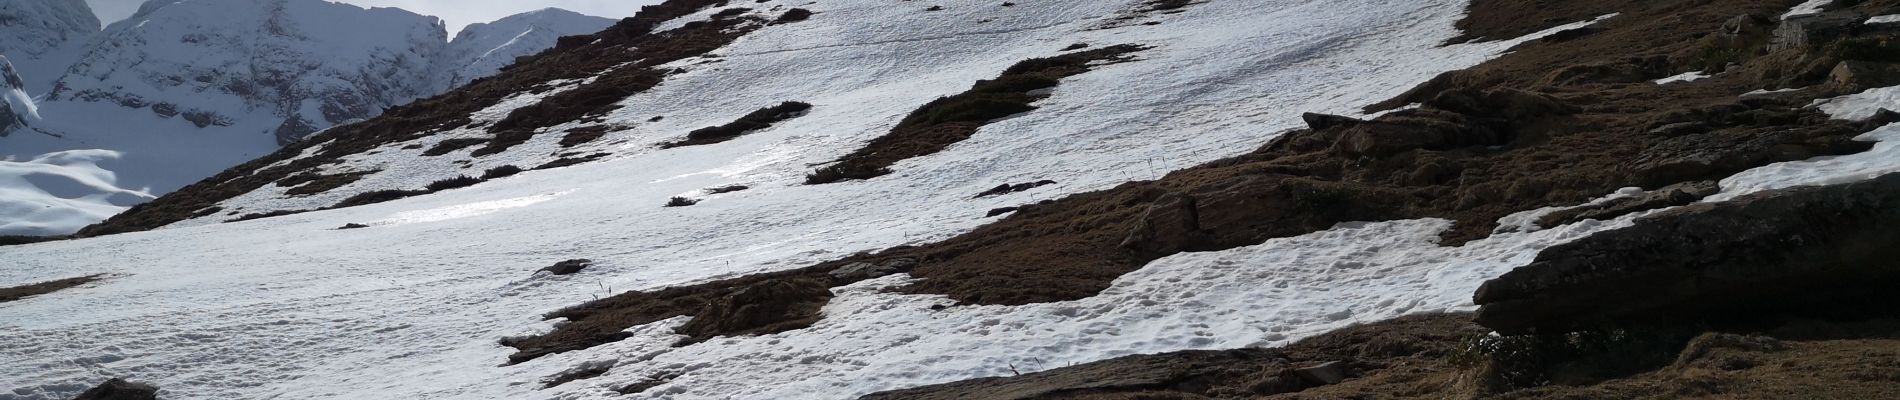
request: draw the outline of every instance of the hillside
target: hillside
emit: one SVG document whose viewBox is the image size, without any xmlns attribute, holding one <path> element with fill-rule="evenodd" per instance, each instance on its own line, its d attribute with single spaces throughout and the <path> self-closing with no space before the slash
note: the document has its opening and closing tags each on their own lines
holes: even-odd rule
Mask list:
<svg viewBox="0 0 1900 400">
<path fill-rule="evenodd" d="M 1498 0 L 885 2 L 857 0 L 800 3 L 669 0 L 592 35 L 571 37 L 484 80 L 322 132 L 83 230 L 80 239 L 1 247 L 0 285 L 35 295 L 2 304 L 0 399 L 65 399 L 113 377 L 154 384 L 166 398 L 972 398 L 1711 397 L 1753 393 L 1881 397 L 1892 367 L 1887 288 L 1895 206 L 1894 105 L 1893 1 L 1596 1 L 1550 5 Z"/>
</svg>

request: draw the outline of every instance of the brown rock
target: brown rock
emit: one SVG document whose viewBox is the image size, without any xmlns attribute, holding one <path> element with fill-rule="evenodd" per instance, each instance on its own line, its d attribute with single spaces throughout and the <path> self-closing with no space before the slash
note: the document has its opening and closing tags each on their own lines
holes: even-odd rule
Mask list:
<svg viewBox="0 0 1900 400">
<path fill-rule="evenodd" d="M 1333 361 L 1294 370 L 1295 374 L 1316 386 L 1336 384 L 1343 381 L 1349 377 L 1350 372 L 1344 363 L 1339 361 Z"/>
<path fill-rule="evenodd" d="M 560 262 L 540 270 L 549 272 L 555 275 L 568 275 L 577 273 L 593 265 L 592 260 L 582 259 L 574 259 Z"/>
<path fill-rule="evenodd" d="M 1644 218 L 1632 227 L 1602 233 L 1544 251 L 1530 264 L 1480 286 L 1474 301 L 1482 306 L 1476 321 L 1505 334 L 1575 331 L 1656 323 L 1674 325 L 1706 323 L 1715 326 L 1751 326 L 1791 318 L 1860 318 L 1900 314 L 1900 298 L 1891 290 L 1900 280 L 1900 231 L 1891 228 L 1900 223 L 1900 173 L 1858 183 L 1765 192 L 1722 203 L 1692 205 Z"/>
</svg>

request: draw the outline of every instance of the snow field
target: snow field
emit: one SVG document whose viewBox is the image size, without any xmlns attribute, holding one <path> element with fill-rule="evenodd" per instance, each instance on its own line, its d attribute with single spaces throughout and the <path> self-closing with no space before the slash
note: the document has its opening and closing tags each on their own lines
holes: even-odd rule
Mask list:
<svg viewBox="0 0 1900 400">
<path fill-rule="evenodd" d="M 350 158 L 339 170 L 388 170 L 324 196 L 416 187 L 436 179 L 504 164 L 531 166 L 559 151 L 614 150 L 616 158 L 569 168 L 531 172 L 469 188 L 374 205 L 231 224 L 192 221 L 158 231 L 0 249 L 0 282 L 22 283 L 97 273 L 116 274 L 114 279 L 0 308 L 0 391 L 0 399 L 64 399 L 111 375 L 156 382 L 169 398 L 288 398 L 569 399 L 624 398 L 608 388 L 676 372 L 678 377 L 644 396 L 672 398 L 845 398 L 878 390 L 1056 367 L 1128 354 L 1283 343 L 1344 325 L 1410 313 L 1468 307 L 1470 289 L 1554 244 L 1626 222 L 1591 222 L 1542 231 L 1509 233 L 1459 248 L 1437 247 L 1432 240 L 1447 222 L 1427 220 L 1359 224 L 1229 251 L 1173 256 L 1125 277 L 1096 299 L 1026 306 L 929 309 L 943 298 L 878 292 L 907 278 L 896 276 L 840 288 L 823 322 L 810 329 L 671 348 L 670 328 L 683 318 L 634 328 L 635 339 L 507 367 L 499 338 L 551 330 L 539 314 L 614 293 L 808 265 L 853 253 L 944 239 L 987 223 L 981 211 L 1099 189 L 1248 151 L 1297 124 L 1300 111 L 1352 114 L 1358 107 L 1391 97 L 1438 73 L 1483 62 L 1519 41 L 1441 46 L 1466 4 L 1453 0 L 1395 0 L 1207 2 L 1176 15 L 1152 16 L 1162 25 L 1096 29 L 1140 1 L 1047 1 L 1000 8 L 984 1 L 948 2 L 946 12 L 927 12 L 868 0 L 802 5 L 820 13 L 810 21 L 767 27 L 720 51 L 724 62 L 693 65 L 655 90 L 629 98 L 607 123 L 631 126 L 583 149 L 559 150 L 555 132 L 464 167 L 466 152 L 428 159 L 394 147 Z M 935 97 L 956 93 L 1022 59 L 1048 56 L 1075 42 L 1156 45 L 1139 59 L 1065 80 L 1036 111 L 995 123 L 942 153 L 901 162 L 893 175 L 863 182 L 801 187 L 802 174 L 886 132 L 900 117 Z M 811 114 L 726 143 L 660 151 L 651 146 L 788 99 L 815 104 Z M 610 361 L 617 366 L 604 377 L 540 391 L 542 376 Z M 269 188 L 225 203 L 226 208 L 256 211 L 304 207 Z M 691 208 L 660 208 L 668 197 L 737 182 L 755 189 L 715 196 Z M 598 266 L 571 277 L 532 276 L 533 270 L 572 257 L 596 259 Z M 968 197 L 992 186 L 1041 179 L 1061 183 L 1027 192 L 974 200 Z M 533 100 L 525 95 L 476 117 L 493 119 Z M 367 229 L 332 230 L 349 222 L 374 225 Z M 437 137 L 480 136 L 466 130 Z"/>
</svg>

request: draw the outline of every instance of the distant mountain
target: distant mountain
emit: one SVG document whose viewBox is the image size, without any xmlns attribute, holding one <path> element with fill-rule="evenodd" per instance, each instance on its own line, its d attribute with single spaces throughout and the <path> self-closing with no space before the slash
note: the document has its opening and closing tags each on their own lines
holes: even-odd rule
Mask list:
<svg viewBox="0 0 1900 400">
<path fill-rule="evenodd" d="M 441 74 L 443 90 L 459 87 L 474 79 L 492 75 L 519 57 L 531 55 L 554 46 L 559 37 L 589 34 L 603 30 L 612 25 L 616 20 L 585 15 L 557 8 L 548 8 L 503 18 L 494 22 L 471 24 L 455 36 L 436 71 Z"/>
<path fill-rule="evenodd" d="M 439 91 L 431 83 L 430 61 L 446 48 L 446 37 L 440 20 L 392 8 L 365 9 L 351 5 L 313 0 L 176 0 L 151 3 L 130 19 L 113 24 L 57 84 L 47 99 L 51 101 L 115 103 L 129 109 L 142 109 L 166 119 L 181 118 L 200 128 L 277 120 L 271 131 L 279 143 L 292 141 L 324 127 L 377 114 L 382 109 Z"/>
<path fill-rule="evenodd" d="M 0 54 L 7 55 L 23 75 L 32 79 L 25 83 L 28 93 L 44 93 L 82 53 L 87 40 L 99 33 L 101 23 L 84 0 L 0 0 Z"/>
<path fill-rule="evenodd" d="M 334 125 L 376 116 L 387 108 L 430 96 L 493 73 L 517 58 L 552 46 L 559 36 L 588 33 L 605 27 L 613 21 L 550 8 L 472 26 L 451 43 L 441 20 L 395 8 L 367 8 L 319 0 L 159 0 L 146 3 L 132 17 L 99 30 L 97 19 L 81 0 L 0 0 L 0 54 L 14 56 L 28 80 L 23 92 L 37 96 L 45 133 L 0 138 L 0 157 L 28 159 L 47 153 L 87 148 L 120 151 L 124 157 L 106 164 L 127 184 L 165 193 Z"/>
</svg>

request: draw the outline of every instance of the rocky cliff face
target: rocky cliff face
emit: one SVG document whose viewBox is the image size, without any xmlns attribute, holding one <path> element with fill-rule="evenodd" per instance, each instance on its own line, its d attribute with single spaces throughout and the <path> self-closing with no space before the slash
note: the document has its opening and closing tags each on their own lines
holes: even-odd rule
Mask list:
<svg viewBox="0 0 1900 400">
<path fill-rule="evenodd" d="M 76 59 L 88 39 L 100 32 L 100 22 L 84 0 L 0 0 L 0 54 L 8 55 L 24 75 L 34 80 L 25 82 L 28 93 L 39 93 L 48 89 L 66 67 Z"/>
<path fill-rule="evenodd" d="M 0 55 L 0 137 L 5 137 L 18 130 L 26 128 L 31 119 L 37 119 L 37 110 L 31 99 L 24 90 L 25 83 L 7 57 Z"/>
</svg>

